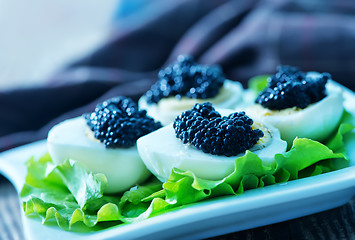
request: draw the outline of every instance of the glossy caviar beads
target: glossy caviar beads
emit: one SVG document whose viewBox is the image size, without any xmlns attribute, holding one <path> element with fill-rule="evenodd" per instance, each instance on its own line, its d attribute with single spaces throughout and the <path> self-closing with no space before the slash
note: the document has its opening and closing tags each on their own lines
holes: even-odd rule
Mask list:
<svg viewBox="0 0 355 240">
<path fill-rule="evenodd" d="M 326 96 L 325 85 L 331 77 L 329 73 L 313 74 L 305 73 L 294 67 L 286 66 L 279 66 L 276 74 L 269 77 L 268 80 L 268 87 L 256 98 L 255 102 L 262 105 L 264 107 L 273 110 L 279 110 L 294 107 L 303 109 L 311 104 L 319 101 Z"/>
<path fill-rule="evenodd" d="M 260 138 L 264 136 L 263 132 L 258 129 L 252 129 L 253 120 L 246 115 L 245 112 L 239 112 L 233 113 L 228 116 L 221 116 L 213 107 L 211 103 L 207 102 L 202 104 L 195 104 L 192 109 L 184 112 L 175 119 L 173 126 L 175 130 L 176 137 L 180 139 L 184 144 L 189 143 L 206 153 L 216 155 L 235 156 L 246 151 L 255 145 Z"/>
<path fill-rule="evenodd" d="M 135 102 L 129 98 L 123 97 L 116 97 L 105 101 L 97 105 L 94 112 L 90 114 L 85 114 L 84 116 L 89 127 L 93 132 L 95 137 L 103 143 L 104 143 L 107 148 L 128 148 L 134 146 L 138 138 L 151 132 L 161 127 L 160 122 L 155 122 L 154 119 L 146 115 L 146 111 L 144 110 L 139 111 Z"/>
<path fill-rule="evenodd" d="M 180 55 L 174 63 L 161 70 L 158 75 L 159 79 L 145 94 L 146 99 L 149 104 L 156 103 L 161 99 L 173 96 L 180 99 L 183 96 L 190 98 L 195 98 L 203 99 L 215 97 L 218 93 L 223 84 L 225 77 L 220 66 L 209 66 L 197 64 L 191 56 L 184 55 Z"/>
</svg>

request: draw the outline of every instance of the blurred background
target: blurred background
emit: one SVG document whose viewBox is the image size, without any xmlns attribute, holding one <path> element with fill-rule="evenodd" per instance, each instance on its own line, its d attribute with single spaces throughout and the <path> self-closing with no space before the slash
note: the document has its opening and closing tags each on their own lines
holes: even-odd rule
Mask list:
<svg viewBox="0 0 355 240">
<path fill-rule="evenodd" d="M 221 63 L 231 76 L 235 75 L 243 81 L 251 75 L 275 70 L 275 66 L 281 63 L 297 65 L 306 70 L 311 69 L 330 72 L 337 75 L 348 73 L 354 64 L 353 51 L 355 30 L 354 17 L 355 8 L 353 1 L 284 1 L 237 1 L 172 1 L 122 0 L 92 1 L 88 2 L 83 0 L 72 1 L 66 0 L 49 3 L 43 0 L 22 1 L 18 0 L 10 1 L 0 0 L 0 90 L 4 89 L 41 85 L 70 64 L 82 59 L 101 47 L 111 45 L 112 53 L 127 58 L 136 57 L 137 49 L 142 50 L 141 56 L 137 55 L 136 61 L 152 59 L 155 64 L 139 70 L 154 70 L 179 53 L 190 52 L 200 57 L 202 61 Z M 169 49 L 165 49 L 157 50 L 162 56 L 146 56 L 147 49 L 154 39 L 161 37 L 166 42 L 170 41 Z M 148 32 L 141 33 L 139 43 L 135 37 L 126 36 L 134 41 L 130 44 L 117 42 L 117 46 L 131 47 L 123 52 L 115 52 L 114 43 L 108 39 L 119 40 L 124 34 L 133 35 L 145 28 Z M 99 64 L 94 60 L 85 64 L 93 66 L 97 65 L 123 68 L 120 64 L 111 63 L 114 57 L 106 56 Z M 148 26 L 151 21 L 155 21 L 156 29 Z M 127 33 L 127 31 L 138 31 L 135 33 Z M 345 83 L 351 87 L 352 83 Z M 162 39 L 156 39 L 159 43 Z M 228 46 L 224 48 L 219 45 Z M 171 58 L 166 58 L 171 54 Z"/>
<path fill-rule="evenodd" d="M 0 0 L 0 28 L 1 32 L 0 45 L 0 89 L 38 85 L 50 79 L 55 73 L 64 69 L 70 64 L 92 53 L 101 46 L 109 43 L 108 37 L 112 34 L 116 34 L 117 40 L 128 31 L 138 31 L 138 28 L 154 19 L 158 30 L 147 27 L 147 31 L 157 31 L 141 33 L 140 45 L 152 44 L 152 36 L 157 38 L 166 33 L 172 36 L 163 36 L 166 41 L 174 41 L 174 45 L 170 45 L 170 54 L 174 56 L 180 51 L 192 52 L 206 62 L 219 62 L 228 70 L 233 68 L 230 74 L 234 73 L 244 81 L 245 76 L 274 70 L 275 66 L 280 63 L 297 65 L 304 68 L 332 72 L 337 75 L 354 64 L 352 48 L 354 41 L 354 4 L 350 1 L 281 1 L 237 1 L 206 1 L 200 9 L 198 1 L 186 1 L 108 0 L 103 3 L 98 1 L 56 1 L 52 3 L 42 0 L 22 1 L 18 0 L 10 1 Z M 141 57 L 147 61 L 143 47 L 132 41 L 131 48 L 124 52 L 126 59 L 137 52 L 133 47 L 143 50 Z M 116 66 L 108 55 L 100 65 Z M 149 63 L 145 70 L 153 70 L 166 61 L 160 61 L 149 69 Z M 167 60 L 167 49 L 161 49 L 163 55 L 160 59 Z M 265 61 L 256 67 L 257 59 Z M 225 44 L 229 46 L 223 49 L 217 48 Z M 112 54 L 116 54 L 115 49 L 111 48 Z M 178 15 L 185 8 L 184 15 Z M 161 16 L 170 12 L 171 16 Z M 97 65 L 97 61 L 92 61 L 92 65 Z M 206 23 L 211 24 L 207 29 Z M 116 68 L 122 67 L 117 63 Z M 171 29 L 164 29 L 168 25 Z M 199 43 L 204 46 L 195 46 Z M 319 37 L 314 33 L 319 33 Z"/>
<path fill-rule="evenodd" d="M 221 65 L 228 79 L 242 82 L 246 88 L 249 79 L 255 75 L 275 73 L 277 65 L 284 64 L 296 66 L 305 71 L 330 72 L 334 80 L 353 90 L 355 89 L 355 2 L 350 0 L 335 1 L 327 0 L 298 1 L 294 0 L 157 0 L 152 1 L 144 0 L 71 1 L 67 0 L 50 2 L 42 0 L 23 1 L 19 0 L 10 1 L 0 0 L 0 111 L 3 115 L 0 119 L 0 151 L 37 140 L 46 138 L 48 130 L 55 124 L 67 118 L 74 117 L 92 110 L 99 101 L 117 95 L 125 95 L 137 100 L 156 80 L 159 69 L 175 60 L 179 54 L 192 54 L 199 63 Z"/>
<path fill-rule="evenodd" d="M 114 21 L 128 12 L 123 8 L 120 0 L 94 1 L 87 2 L 83 0 L 73 1 L 67 0 L 50 2 L 43 0 L 24 1 L 16 0 L 12 1 L 0 0 L 0 86 L 1 90 L 20 87 L 27 87 L 35 85 L 40 85 L 51 77 L 54 73 L 68 64 L 83 56 L 105 42 L 105 39 Z M 129 3 L 138 1 L 134 0 Z"/>
<path fill-rule="evenodd" d="M 229 79 L 241 82 L 246 87 L 249 79 L 255 75 L 275 73 L 277 65 L 284 64 L 296 66 L 305 71 L 329 72 L 334 80 L 353 90 L 355 89 L 355 2 L 350 0 L 335 1 L 327 0 L 300 1 L 290 0 L 158 0 L 151 1 L 145 0 L 72 1 L 68 0 L 49 2 L 42 0 L 23 1 L 19 0 L 10 1 L 0 0 L 0 111 L 3 115 L 0 119 L 0 151 L 8 149 L 34 141 L 46 138 L 48 130 L 54 125 L 67 118 L 75 117 L 92 110 L 98 102 L 116 95 L 125 95 L 137 100 L 157 79 L 157 71 L 173 61 L 181 54 L 192 54 L 198 62 L 205 64 L 220 64 Z"/>
</svg>

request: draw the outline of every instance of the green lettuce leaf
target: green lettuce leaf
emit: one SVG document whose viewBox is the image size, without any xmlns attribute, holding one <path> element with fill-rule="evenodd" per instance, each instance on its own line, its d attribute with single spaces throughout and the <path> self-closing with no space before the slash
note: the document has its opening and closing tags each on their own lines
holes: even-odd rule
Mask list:
<svg viewBox="0 0 355 240">
<path fill-rule="evenodd" d="M 270 75 L 261 75 L 251 78 L 248 82 L 248 88 L 257 94 L 258 94 L 262 91 L 267 87 L 268 82 L 267 80 Z"/>
<path fill-rule="evenodd" d="M 167 183 L 163 184 L 166 194 L 166 202 L 179 206 L 203 200 L 207 198 L 211 198 L 223 195 L 238 195 L 249 189 L 253 189 L 277 183 L 298 179 L 301 177 L 307 177 L 338 169 L 331 162 L 331 160 L 338 159 L 348 162 L 342 153 L 335 153 L 326 146 L 318 142 L 308 139 L 296 139 L 291 150 L 283 154 L 278 154 L 275 156 L 276 164 L 267 166 L 263 165 L 262 160 L 255 154 L 249 151 L 242 157 L 235 160 L 235 169 L 230 175 L 219 181 L 213 181 L 200 179 L 192 173 L 188 171 L 184 172 L 175 168 Z M 304 171 L 312 166 L 318 171 Z"/>
<path fill-rule="evenodd" d="M 344 141 L 344 137 L 347 133 L 351 132 L 354 128 L 355 120 L 353 115 L 352 115 L 348 112 L 344 110 L 342 117 L 340 126 L 339 127 L 335 133 L 326 141 L 326 145 L 331 149 L 336 152 L 340 152 L 346 155 L 346 151 Z"/>
<path fill-rule="evenodd" d="M 94 174 L 86 170 L 80 163 L 73 161 L 67 161 L 60 165 L 54 165 L 48 154 L 37 160 L 32 158 L 27 163 L 28 172 L 26 178 L 26 182 L 21 192 L 25 215 L 41 217 L 43 224 L 56 224 L 65 230 L 78 231 L 94 231 L 120 224 L 132 223 L 136 222 L 197 203 L 201 201 L 227 195 L 239 195 L 245 191 L 279 183 L 317 175 L 346 167 L 349 163 L 344 146 L 344 136 L 353 130 L 353 116 L 345 112 L 338 129 L 324 144 L 313 140 L 302 138 L 295 139 L 290 150 L 284 153 L 275 155 L 275 162 L 266 166 L 256 154 L 249 151 L 243 156 L 236 159 L 234 169 L 228 176 L 217 181 L 202 179 L 195 176 L 193 172 L 173 169 L 168 181 L 163 184 L 153 177 L 143 185 L 134 187 L 122 194 L 112 195 L 103 194 L 107 183 L 106 177 L 102 174 Z"/>
<path fill-rule="evenodd" d="M 32 158 L 27 163 L 28 171 L 25 184 L 20 194 L 23 201 L 25 215 L 36 215 L 41 217 L 43 224 L 55 220 L 57 224 L 65 230 L 69 230 L 74 223 L 78 222 L 82 222 L 88 227 L 93 227 L 99 222 L 105 221 L 122 220 L 116 204 L 114 204 L 119 202 L 113 197 L 107 196 L 103 196 L 103 191 L 107 184 L 106 177 L 102 174 L 93 174 L 89 172 L 78 162 L 68 161 L 58 166 L 54 165 L 48 153 L 37 161 Z"/>
</svg>

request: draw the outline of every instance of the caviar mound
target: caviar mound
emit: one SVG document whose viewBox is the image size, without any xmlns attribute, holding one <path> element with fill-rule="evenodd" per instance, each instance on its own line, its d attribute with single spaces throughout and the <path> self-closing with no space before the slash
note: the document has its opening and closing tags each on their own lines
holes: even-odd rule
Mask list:
<svg viewBox="0 0 355 240">
<path fill-rule="evenodd" d="M 94 112 L 88 114 L 84 114 L 84 117 L 88 126 L 94 134 L 94 137 L 104 143 L 107 148 L 128 148 L 134 146 L 138 138 L 147 134 L 161 127 L 161 123 L 146 115 L 146 110 L 138 110 L 138 107 L 132 99 L 120 96 L 109 99 L 97 105 Z"/>
<path fill-rule="evenodd" d="M 301 138 L 307 138 L 318 141 L 324 141 L 332 134 L 340 123 L 344 108 L 343 102 L 344 100 L 342 88 L 332 81 L 328 81 L 325 87 L 327 96 L 315 103 L 310 105 L 304 109 L 290 108 L 277 111 L 268 109 L 258 104 L 256 104 L 245 109 L 246 112 L 249 116 L 258 118 L 280 130 L 282 139 L 287 141 L 289 146 L 292 146 L 293 141 L 296 137 Z M 309 77 L 319 78 L 321 74 L 316 72 L 308 72 Z"/>
<path fill-rule="evenodd" d="M 211 103 L 207 102 L 200 104 L 195 104 L 192 109 L 184 112 L 176 118 L 173 124 L 176 137 L 180 139 L 184 144 L 189 143 L 193 145 L 198 149 L 214 155 L 235 156 L 253 147 L 264 134 L 260 129 L 252 129 L 253 120 L 246 115 L 245 112 L 233 113 L 228 116 L 223 116 L 214 109 Z"/>
<path fill-rule="evenodd" d="M 328 73 L 323 73 L 315 75 L 302 72 L 298 68 L 289 66 L 279 66 L 276 74 L 269 77 L 268 80 L 268 87 L 256 97 L 255 103 L 261 104 L 262 106 L 271 110 L 280 110 L 295 107 L 303 109 L 311 104 L 319 101 L 326 97 L 326 90 L 325 86 L 327 82 L 332 76 Z"/>
<path fill-rule="evenodd" d="M 172 96 L 179 98 L 183 96 L 196 99 L 203 99 L 215 97 L 218 93 L 223 84 L 225 77 L 220 66 L 210 66 L 197 64 L 192 57 L 188 55 L 180 55 L 174 63 L 161 70 L 158 75 L 159 80 L 154 84 L 152 86 L 145 94 L 146 99 L 149 104 L 157 103 L 160 99 Z"/>
</svg>

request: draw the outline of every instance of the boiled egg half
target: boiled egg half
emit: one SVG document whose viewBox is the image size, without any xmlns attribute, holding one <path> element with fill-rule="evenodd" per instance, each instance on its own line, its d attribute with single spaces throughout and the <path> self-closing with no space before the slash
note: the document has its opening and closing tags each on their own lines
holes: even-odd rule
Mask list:
<svg viewBox="0 0 355 240">
<path fill-rule="evenodd" d="M 189 109 L 196 103 L 211 102 L 216 108 L 227 109 L 234 109 L 238 105 L 243 103 L 243 89 L 242 85 L 238 82 L 233 81 L 229 80 L 225 80 L 219 92 L 216 97 L 205 99 L 197 99 L 185 97 L 181 97 L 181 100 L 174 97 L 170 97 L 161 99 L 158 103 L 148 104 L 144 95 L 139 100 L 138 104 L 140 109 L 146 109 L 148 115 L 161 122 L 163 126 L 167 125 L 175 120 L 176 116 Z"/>
<path fill-rule="evenodd" d="M 126 190 L 138 183 L 140 183 L 147 179 L 151 174 L 147 169 L 139 156 L 136 145 L 127 149 L 119 148 L 109 149 L 102 143 L 94 137 L 92 132 L 87 125 L 84 117 L 79 117 L 67 120 L 55 126 L 49 131 L 47 140 L 48 150 L 50 155 L 55 163 L 59 164 L 63 163 L 66 159 L 70 159 L 81 162 L 90 171 L 96 173 L 103 173 L 106 177 L 109 183 L 104 193 L 114 193 Z"/>
<path fill-rule="evenodd" d="M 202 151 L 190 144 L 183 144 L 181 140 L 176 137 L 172 123 L 166 126 L 142 137 L 137 140 L 137 147 L 143 161 L 147 167 L 160 181 L 165 182 L 168 180 L 173 168 L 177 168 L 184 171 L 191 171 L 199 178 L 211 180 L 219 180 L 229 175 L 234 170 L 235 160 L 244 155 L 244 153 L 234 156 L 229 157 L 213 155 Z M 264 124 L 254 119 L 253 127 L 261 129 L 264 133 L 264 137 L 260 138 L 258 142 L 249 150 L 258 155 L 262 160 L 264 165 L 274 164 L 274 154 L 285 152 L 287 146 L 286 142 L 280 139 L 280 134 L 278 130 L 270 125 Z M 220 113 L 225 116 L 233 112 L 230 110 L 219 110 Z"/>
<path fill-rule="evenodd" d="M 307 138 L 319 141 L 325 140 L 336 128 L 338 126 L 342 116 L 343 110 L 343 100 L 342 89 L 331 81 L 329 80 L 326 85 L 326 90 L 327 96 L 321 100 L 306 107 L 307 108 L 302 109 L 294 107 L 281 110 L 270 110 L 258 104 L 256 104 L 245 109 L 245 112 L 252 117 L 262 117 L 264 121 L 279 129 L 281 134 L 281 138 L 287 141 L 290 146 L 296 137 L 301 138 Z"/>
</svg>

